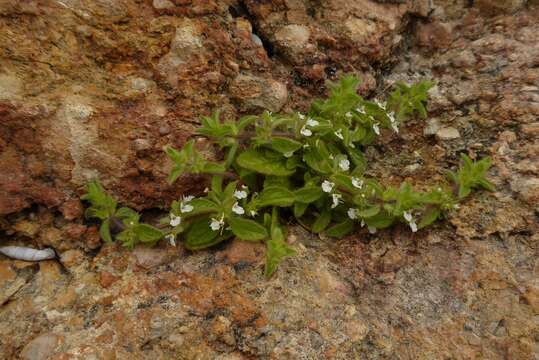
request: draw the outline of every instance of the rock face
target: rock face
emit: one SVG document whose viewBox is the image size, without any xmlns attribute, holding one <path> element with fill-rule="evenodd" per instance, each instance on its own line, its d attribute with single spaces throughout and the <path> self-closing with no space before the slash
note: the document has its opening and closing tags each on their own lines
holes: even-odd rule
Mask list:
<svg viewBox="0 0 539 360">
<path fill-rule="evenodd" d="M 0 240 L 52 246 L 60 253 L 60 262 L 48 261 L 37 264 L 0 259 L 0 358 L 237 359 L 436 359 L 440 358 L 533 359 L 539 354 L 538 211 L 539 15 L 533 1 L 438 1 L 406 0 L 384 1 L 355 0 L 195 1 L 1 1 L 0 5 Z M 131 252 L 114 245 L 101 246 L 96 226 L 82 222 L 83 207 L 78 199 L 87 180 L 97 177 L 122 202 L 140 209 L 162 207 L 182 193 L 203 190 L 203 179 L 185 177 L 172 187 L 165 182 L 171 165 L 161 151 L 164 145 L 180 146 L 188 139 L 199 117 L 219 108 L 227 117 L 251 112 L 302 109 L 327 90 L 327 82 L 352 71 L 363 79 L 361 91 L 366 96 L 397 81 L 413 82 L 427 77 L 438 83 L 431 91 L 430 122 L 409 121 L 397 137 L 382 136 L 373 149 L 371 174 L 396 184 L 408 177 L 419 186 L 442 178 L 442 168 L 454 168 L 462 151 L 474 157 L 491 156 L 494 164 L 489 176 L 498 188 L 494 194 L 480 193 L 469 199 L 446 221 L 414 235 L 402 227 L 371 235 L 363 231 L 339 242 L 329 242 L 292 227 L 290 238 L 300 255 L 285 262 L 271 281 L 262 278 L 264 250 L 257 244 L 231 242 L 211 251 L 191 253 L 162 244 L 156 249 L 139 248 Z"/>
</svg>

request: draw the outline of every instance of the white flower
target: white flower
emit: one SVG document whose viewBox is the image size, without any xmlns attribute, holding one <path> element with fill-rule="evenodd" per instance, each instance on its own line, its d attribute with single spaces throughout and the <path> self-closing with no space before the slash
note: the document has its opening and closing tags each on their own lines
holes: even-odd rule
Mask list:
<svg viewBox="0 0 539 360">
<path fill-rule="evenodd" d="M 204 187 L 206 188 L 202 191 L 205 193 L 208 193 L 209 192 L 209 188 L 208 187 Z"/>
<path fill-rule="evenodd" d="M 350 167 L 350 161 L 347 159 L 341 159 L 339 162 L 339 167 L 344 171 L 348 171 Z"/>
<path fill-rule="evenodd" d="M 393 130 L 397 133 L 399 132 L 398 125 L 395 118 L 395 114 L 392 110 L 392 112 L 388 113 L 389 121 L 390 119 L 390 124 Z"/>
<path fill-rule="evenodd" d="M 341 201 L 342 196 L 343 195 L 334 193 L 333 195 L 332 193 L 332 203 L 331 208 L 334 208 L 338 206 Z"/>
<path fill-rule="evenodd" d="M 362 218 L 361 223 L 361 227 L 364 227 L 365 226 L 365 222 Z"/>
<path fill-rule="evenodd" d="M 194 208 L 192 205 L 188 204 L 191 201 L 196 197 L 190 195 L 182 198 L 182 200 L 180 203 L 180 212 L 182 213 L 186 213 L 191 212 Z"/>
<path fill-rule="evenodd" d="M 305 144 L 304 143 L 303 148 L 308 148 L 311 146 L 309 144 Z"/>
<path fill-rule="evenodd" d="M 305 115 L 301 114 L 302 113 L 298 113 L 298 116 L 302 121 L 305 117 Z"/>
<path fill-rule="evenodd" d="M 352 185 L 357 188 L 360 189 L 362 188 L 363 184 L 363 180 L 356 177 L 352 177 Z"/>
<path fill-rule="evenodd" d="M 245 212 L 244 208 L 239 205 L 238 202 L 235 202 L 232 208 L 232 211 L 237 214 L 239 215 L 243 215 Z"/>
<path fill-rule="evenodd" d="M 243 199 L 247 198 L 247 192 L 242 190 L 236 190 L 233 196 L 237 199 Z"/>
<path fill-rule="evenodd" d="M 169 234 L 165 236 L 165 238 L 169 243 L 170 245 L 175 247 L 176 246 L 175 235 L 173 234 Z"/>
<path fill-rule="evenodd" d="M 332 191 L 335 184 L 327 180 L 323 181 L 323 182 L 321 186 L 323 191 L 327 193 L 330 193 Z"/>
<path fill-rule="evenodd" d="M 347 212 L 349 218 L 353 220 L 353 219 L 357 219 L 358 214 L 357 213 L 357 209 L 353 208 L 349 208 Z"/>
<path fill-rule="evenodd" d="M 333 154 L 330 154 L 329 157 L 332 161 L 334 158 Z"/>
<path fill-rule="evenodd" d="M 181 217 L 171 213 L 170 216 L 170 225 L 174 227 L 180 225 L 181 221 Z"/>
<path fill-rule="evenodd" d="M 372 126 L 372 127 L 374 131 L 377 135 L 381 135 L 380 134 L 379 124 L 378 123 L 374 123 Z"/>
<path fill-rule="evenodd" d="M 362 105 L 358 107 L 357 106 L 356 111 L 361 114 L 366 114 L 365 110 L 363 105 Z"/>
<path fill-rule="evenodd" d="M 413 233 L 417 232 L 418 228 L 414 218 L 413 219 L 413 215 L 408 211 L 404 211 L 403 214 L 404 219 L 407 221 Z"/>
<path fill-rule="evenodd" d="M 253 217 L 257 215 L 257 211 L 253 210 L 251 210 L 250 213 L 251 216 Z"/>
<path fill-rule="evenodd" d="M 457 210 L 460 209 L 460 205 L 459 204 L 455 204 L 454 206 L 453 204 L 453 208 Z"/>
<path fill-rule="evenodd" d="M 404 211 L 403 214 L 404 219 L 408 222 L 410 222 L 414 219 L 413 218 L 412 214 L 408 211 Z"/>
<path fill-rule="evenodd" d="M 309 118 L 306 123 L 307 126 L 314 127 L 319 125 L 319 122 L 318 121 L 311 118 Z"/>
<path fill-rule="evenodd" d="M 381 108 L 385 110 L 386 106 L 386 102 L 381 102 L 377 99 L 374 100 L 374 101 L 376 104 L 377 105 Z"/>
<path fill-rule="evenodd" d="M 191 212 L 194 208 L 193 206 L 189 204 L 185 204 L 182 202 L 180 206 L 180 210 L 182 213 L 186 213 Z"/>
<path fill-rule="evenodd" d="M 301 130 L 300 131 L 301 134 L 307 137 L 310 137 L 312 135 L 312 131 L 311 130 L 306 128 L 306 126 L 303 126 Z"/>
<path fill-rule="evenodd" d="M 293 151 L 289 151 L 291 152 L 284 153 L 284 156 L 287 158 L 289 158 L 293 156 L 294 152 Z"/>
<path fill-rule="evenodd" d="M 223 214 L 220 219 L 212 218 L 211 220 L 210 227 L 213 231 L 217 231 L 224 227 L 224 214 Z"/>
<path fill-rule="evenodd" d="M 344 138 L 342 133 L 342 129 L 339 129 L 333 133 L 340 139 L 343 140 Z"/>
<path fill-rule="evenodd" d="M 377 231 L 378 230 L 374 227 L 368 226 L 368 230 L 370 234 L 375 234 Z"/>
<path fill-rule="evenodd" d="M 355 146 L 351 141 L 349 144 L 350 149 L 351 148 L 355 148 Z"/>
<path fill-rule="evenodd" d="M 348 118 L 351 118 L 353 116 L 351 112 L 348 112 L 344 115 Z"/>
</svg>

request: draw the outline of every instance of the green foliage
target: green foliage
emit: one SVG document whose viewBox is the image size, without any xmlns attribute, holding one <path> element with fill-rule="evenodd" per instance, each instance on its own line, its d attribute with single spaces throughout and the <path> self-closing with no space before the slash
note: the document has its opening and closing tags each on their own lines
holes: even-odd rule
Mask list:
<svg viewBox="0 0 539 360">
<path fill-rule="evenodd" d="M 132 249 L 138 242 L 153 245 L 159 241 L 163 236 L 163 232 L 155 227 L 147 224 L 140 223 L 140 217 L 138 213 L 130 208 L 124 207 L 117 209 L 117 202 L 105 192 L 103 188 L 99 182 L 93 181 L 87 185 L 87 193 L 80 198 L 89 202 L 90 204 L 85 213 L 86 218 L 96 218 L 102 221 L 99 230 L 100 237 L 106 242 L 111 242 L 115 239 L 121 242 L 125 246 Z M 111 234 L 114 227 L 115 235 Z"/>
<path fill-rule="evenodd" d="M 434 85 L 426 81 L 410 86 L 398 83 L 386 102 L 365 100 L 357 94 L 358 79 L 348 76 L 332 86 L 328 99 L 314 101 L 308 113 L 276 114 L 265 112 L 258 116 L 247 116 L 238 120 L 222 119 L 218 112 L 210 117 L 203 117 L 197 133 L 219 148 L 222 156 L 219 161 L 208 161 L 203 157 L 204 149 L 196 148 L 194 141 L 188 141 L 180 151 L 167 146 L 166 152 L 175 165 L 169 177 L 172 182 L 185 173 L 208 174 L 211 178 L 211 189 L 201 198 L 189 196 L 173 202 L 169 214 L 161 220 L 161 225 L 168 241 L 173 244 L 180 235 L 185 247 L 191 250 L 205 249 L 232 237 L 248 241 L 264 242 L 267 246 L 265 275 L 269 277 L 273 274 L 282 260 L 296 253 L 286 242 L 286 229 L 280 224 L 293 219 L 314 233 L 323 233 L 334 238 L 341 238 L 361 227 L 366 227 L 372 233 L 399 222 L 407 225 L 414 232 L 433 223 L 457 206 L 457 202 L 476 188 L 493 189 L 484 176 L 490 165 L 488 158 L 475 163 L 463 156 L 463 168 L 449 175 L 459 192 L 453 193 L 450 185 L 442 184 L 425 191 L 415 191 L 409 183 L 403 183 L 400 187 L 385 186 L 376 180 L 365 176 L 366 163 L 363 151 L 385 128 L 398 133 L 401 124 L 412 116 L 426 116 L 427 91 Z M 85 198 L 93 205 L 86 212 L 102 221 L 102 239 L 112 241 L 111 224 L 121 221 L 125 229 L 113 237 L 131 247 L 137 242 L 153 243 L 162 237 L 162 231 L 139 222 L 139 215 L 127 208 L 116 209 L 116 202 L 105 194 L 99 184 L 92 183 Z"/>
<path fill-rule="evenodd" d="M 462 153 L 461 158 L 462 165 L 456 173 L 449 171 L 447 173 L 449 178 L 458 185 L 458 197 L 461 199 L 469 195 L 472 189 L 482 188 L 489 191 L 494 191 L 494 185 L 486 179 L 486 174 L 491 165 L 491 161 L 490 158 L 484 158 L 476 162 L 473 161 L 466 155 Z"/>
</svg>

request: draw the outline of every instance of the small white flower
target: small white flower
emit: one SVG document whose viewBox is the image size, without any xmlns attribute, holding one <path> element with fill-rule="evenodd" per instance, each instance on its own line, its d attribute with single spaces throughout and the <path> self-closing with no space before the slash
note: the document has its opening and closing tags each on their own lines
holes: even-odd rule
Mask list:
<svg viewBox="0 0 539 360">
<path fill-rule="evenodd" d="M 235 202 L 232 208 L 232 211 L 237 214 L 239 215 L 243 215 L 245 212 L 244 208 L 239 205 L 238 202 Z"/>
<path fill-rule="evenodd" d="M 378 125 L 378 123 L 374 123 L 372 126 L 374 132 L 378 135 L 380 135 L 379 123 Z"/>
<path fill-rule="evenodd" d="M 185 204 L 182 202 L 180 206 L 180 210 L 182 213 L 186 213 L 191 212 L 194 208 L 193 206 L 189 204 Z"/>
<path fill-rule="evenodd" d="M 374 101 L 376 104 L 377 105 L 381 108 L 385 110 L 386 106 L 386 102 L 381 102 L 377 99 L 374 100 Z"/>
<path fill-rule="evenodd" d="M 311 118 L 309 118 L 306 123 L 307 126 L 314 127 L 319 125 L 319 122 L 318 121 Z"/>
<path fill-rule="evenodd" d="M 340 139 L 343 140 L 344 138 L 342 133 L 342 129 L 339 129 L 333 133 Z"/>
<path fill-rule="evenodd" d="M 202 191 L 205 193 L 208 193 L 209 192 L 209 188 L 208 187 L 204 187 L 206 188 Z"/>
<path fill-rule="evenodd" d="M 255 217 L 257 215 L 257 211 L 253 210 L 251 210 L 250 213 L 251 217 Z"/>
<path fill-rule="evenodd" d="M 172 246 L 176 247 L 175 235 L 173 234 L 169 234 L 165 236 L 165 238 L 169 243 Z"/>
<path fill-rule="evenodd" d="M 351 141 L 349 144 L 350 149 L 351 148 L 355 148 L 355 146 Z"/>
<path fill-rule="evenodd" d="M 349 218 L 353 220 L 353 219 L 357 219 L 357 209 L 353 208 L 349 208 L 347 212 Z"/>
<path fill-rule="evenodd" d="M 409 223 L 410 229 L 411 227 L 412 232 L 414 232 L 414 233 L 418 231 L 418 229 L 417 224 L 413 221 Z"/>
<path fill-rule="evenodd" d="M 309 144 L 305 144 L 304 143 L 303 148 L 308 148 L 311 146 Z"/>
<path fill-rule="evenodd" d="M 460 205 L 458 204 L 456 204 L 452 207 L 457 210 L 460 209 Z"/>
<path fill-rule="evenodd" d="M 334 208 L 338 206 L 341 201 L 342 196 L 343 195 L 334 193 L 333 195 L 332 193 L 332 203 L 331 208 Z"/>
<path fill-rule="evenodd" d="M 298 116 L 302 121 L 305 117 L 305 115 L 301 114 L 302 113 L 298 113 Z"/>
<path fill-rule="evenodd" d="M 332 161 L 334 158 L 333 154 L 330 154 L 329 157 Z"/>
<path fill-rule="evenodd" d="M 223 214 L 220 219 L 212 218 L 211 220 L 210 227 L 213 231 L 217 231 L 224 227 L 224 214 Z"/>
<path fill-rule="evenodd" d="M 344 115 L 348 118 L 352 118 L 353 114 L 350 112 L 348 112 Z"/>
<path fill-rule="evenodd" d="M 248 190 L 248 186 L 247 186 L 244 184 L 242 184 L 241 187 L 242 190 Z"/>
<path fill-rule="evenodd" d="M 350 167 L 350 161 L 347 159 L 341 159 L 339 162 L 339 167 L 344 171 L 348 171 Z"/>
<path fill-rule="evenodd" d="M 284 156 L 287 158 L 289 158 L 293 156 L 294 152 L 293 151 L 289 151 L 291 152 L 284 153 Z"/>
<path fill-rule="evenodd" d="M 404 211 L 403 214 L 404 219 L 408 222 L 410 222 L 414 219 L 413 218 L 412 214 L 408 211 Z"/>
<path fill-rule="evenodd" d="M 170 225 L 173 227 L 175 227 L 181 224 L 181 217 L 171 213 L 170 216 Z"/>
<path fill-rule="evenodd" d="M 187 196 L 184 196 L 181 201 L 180 204 L 180 212 L 182 213 L 186 213 L 191 212 L 194 208 L 192 205 L 188 204 L 191 200 L 192 201 L 195 197 L 191 195 Z"/>
<path fill-rule="evenodd" d="M 378 230 L 374 227 L 368 226 L 368 230 L 370 234 L 375 234 L 377 231 Z"/>
<path fill-rule="evenodd" d="M 323 191 L 327 193 L 330 193 L 332 191 L 335 184 L 327 180 L 323 181 L 323 182 L 321 186 Z"/>
<path fill-rule="evenodd" d="M 357 106 L 356 111 L 359 113 L 364 115 L 365 114 L 366 114 L 365 110 L 363 105 L 362 105 L 358 107 Z"/>
<path fill-rule="evenodd" d="M 393 122 L 392 121 L 391 126 L 395 133 L 398 133 L 399 131 L 397 123 Z"/>
<path fill-rule="evenodd" d="M 311 130 L 306 128 L 306 126 L 303 126 L 301 130 L 300 131 L 301 134 L 307 137 L 310 137 L 312 135 L 312 131 Z"/>
<path fill-rule="evenodd" d="M 352 185 L 356 188 L 361 189 L 363 186 L 363 180 L 356 177 L 352 177 Z"/>
<path fill-rule="evenodd" d="M 247 198 L 247 192 L 242 190 L 236 190 L 233 196 L 237 199 L 243 199 Z"/>
<path fill-rule="evenodd" d="M 363 218 L 361 221 L 361 225 L 360 223 L 361 227 L 363 227 L 365 226 L 365 222 Z"/>
<path fill-rule="evenodd" d="M 396 123 L 395 115 L 396 114 L 392 111 L 386 114 L 388 115 L 390 122 L 394 123 L 395 121 Z"/>
</svg>

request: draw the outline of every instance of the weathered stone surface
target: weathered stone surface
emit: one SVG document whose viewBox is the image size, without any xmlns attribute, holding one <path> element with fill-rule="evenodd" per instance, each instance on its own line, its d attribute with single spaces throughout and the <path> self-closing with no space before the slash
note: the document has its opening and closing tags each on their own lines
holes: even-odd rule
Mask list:
<svg viewBox="0 0 539 360">
<path fill-rule="evenodd" d="M 537 353 L 538 274 L 537 186 L 539 149 L 537 143 L 539 39 L 538 11 L 521 7 L 522 2 L 506 2 L 496 18 L 481 10 L 486 2 L 446 1 L 432 3 L 424 1 L 242 1 L 156 1 L 2 2 L 0 6 L 0 219 L 2 242 L 50 244 L 61 251 L 61 265 L 54 260 L 36 264 L 0 259 L 0 358 L 47 356 L 54 358 L 317 359 L 444 358 L 533 359 Z M 327 241 L 293 226 L 289 239 L 299 255 L 284 262 L 273 279 L 263 280 L 264 253 L 262 245 L 230 241 L 215 249 L 193 253 L 161 244 L 155 249 L 137 248 L 133 253 L 116 245 L 101 246 L 96 225 L 83 223 L 79 196 L 86 181 L 96 175 L 120 201 L 140 209 L 160 207 L 184 192 L 204 189 L 204 179 L 187 177 L 171 188 L 165 180 L 171 165 L 159 150 L 166 145 L 180 146 L 187 140 L 198 117 L 219 108 L 229 117 L 248 111 L 304 109 L 310 100 L 326 91 L 326 81 L 351 71 L 364 78 L 363 95 L 397 81 L 436 80 L 429 106 L 431 121 L 413 120 L 404 124 L 398 136 L 383 136 L 366 155 L 373 161 L 370 173 L 394 185 L 405 179 L 420 187 L 443 179 L 442 168 L 454 168 L 462 151 L 476 158 L 491 155 L 494 166 L 488 175 L 496 186 L 496 193 L 475 193 L 443 222 L 414 234 L 400 226 L 371 235 L 364 230 L 339 242 Z M 458 136 L 447 142 L 427 138 L 447 128 L 458 129 Z M 408 26 L 412 14 L 426 17 L 416 26 Z"/>
</svg>

